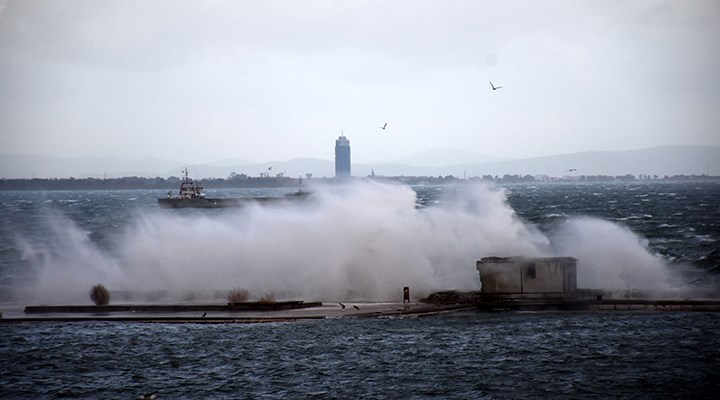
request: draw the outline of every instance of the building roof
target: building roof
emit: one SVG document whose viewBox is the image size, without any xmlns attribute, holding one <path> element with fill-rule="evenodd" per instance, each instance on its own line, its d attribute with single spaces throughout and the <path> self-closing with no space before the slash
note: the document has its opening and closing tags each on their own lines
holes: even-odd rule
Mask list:
<svg viewBox="0 0 720 400">
<path fill-rule="evenodd" d="M 569 262 L 567 261 L 577 262 L 576 258 L 567 256 L 559 257 L 530 257 L 518 256 L 506 257 L 490 256 L 479 259 L 478 263 L 508 263 L 527 262 L 548 261 L 563 262 L 561 261 Z"/>
</svg>

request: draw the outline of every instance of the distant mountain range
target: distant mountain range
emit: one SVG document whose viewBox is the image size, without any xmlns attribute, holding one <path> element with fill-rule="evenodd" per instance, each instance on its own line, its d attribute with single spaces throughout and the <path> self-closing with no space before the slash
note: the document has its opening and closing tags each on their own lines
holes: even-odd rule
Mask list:
<svg viewBox="0 0 720 400">
<path fill-rule="evenodd" d="M 720 175 L 720 146 L 663 146 L 637 150 L 589 152 L 510 160 L 505 160 L 461 150 L 441 149 L 430 150 L 405 159 L 392 162 L 352 164 L 352 176 L 367 176 L 373 173 L 380 176 L 443 176 L 470 177 L 488 175 L 547 175 L 552 177 L 590 175 L 659 175 Z M 183 168 L 187 167 L 192 178 L 226 178 L 232 173 L 258 176 L 262 173 L 281 174 L 291 177 L 311 175 L 315 177 L 334 177 L 334 162 L 330 160 L 300 158 L 284 161 L 256 163 L 235 159 L 228 159 L 206 164 L 187 165 L 180 161 L 146 158 L 138 160 L 111 158 L 68 158 L 26 155 L 0 154 L 0 178 L 104 178 L 114 178 L 131 176 L 148 177 L 158 177 L 180 176 Z"/>
<path fill-rule="evenodd" d="M 391 164 L 403 164 L 411 166 L 436 167 L 441 167 L 454 164 L 472 164 L 498 162 L 509 160 L 464 150 L 438 148 L 430 150 L 424 151 L 413 156 L 391 162 Z"/>
</svg>

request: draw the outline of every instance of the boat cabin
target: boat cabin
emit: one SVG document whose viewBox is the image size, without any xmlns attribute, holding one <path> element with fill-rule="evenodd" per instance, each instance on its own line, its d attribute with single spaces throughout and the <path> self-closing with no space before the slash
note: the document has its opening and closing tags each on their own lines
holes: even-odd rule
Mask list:
<svg viewBox="0 0 720 400">
<path fill-rule="evenodd" d="M 178 198 L 185 199 L 189 199 L 204 198 L 205 194 L 202 192 L 203 188 L 199 184 L 188 177 L 188 171 L 186 167 L 183 171 L 184 175 L 184 179 L 182 181 L 180 186 Z M 168 199 L 172 196 L 168 193 Z"/>
</svg>

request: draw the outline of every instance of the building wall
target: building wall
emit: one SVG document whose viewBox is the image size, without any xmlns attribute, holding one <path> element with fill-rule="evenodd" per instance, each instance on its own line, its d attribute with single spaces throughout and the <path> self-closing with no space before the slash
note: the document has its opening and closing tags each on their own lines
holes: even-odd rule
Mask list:
<svg viewBox="0 0 720 400">
<path fill-rule="evenodd" d="M 535 258 L 513 257 L 509 258 L 490 257 L 477 261 L 476 267 L 480 274 L 483 294 L 520 293 L 572 293 L 577 289 L 576 282 L 576 259 L 568 257 Z"/>
<path fill-rule="evenodd" d="M 351 163 L 350 144 L 348 139 L 344 135 L 339 137 L 336 141 L 335 150 L 335 176 L 338 178 L 347 178 L 351 176 Z"/>
</svg>

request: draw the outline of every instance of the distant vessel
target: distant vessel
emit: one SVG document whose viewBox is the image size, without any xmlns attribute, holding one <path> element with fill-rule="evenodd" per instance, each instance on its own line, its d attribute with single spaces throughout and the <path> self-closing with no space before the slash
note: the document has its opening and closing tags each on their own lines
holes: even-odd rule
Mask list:
<svg viewBox="0 0 720 400">
<path fill-rule="evenodd" d="M 178 195 L 174 196 L 170 190 L 166 197 L 157 199 L 159 206 L 163 208 L 214 208 L 241 207 L 256 203 L 263 204 L 270 204 L 293 201 L 300 201 L 308 199 L 314 193 L 302 191 L 302 180 L 300 180 L 300 187 L 298 191 L 281 196 L 242 197 L 238 198 L 207 198 L 201 185 L 188 177 L 188 173 L 187 168 L 182 171 L 184 173 L 184 177 L 181 183 Z"/>
</svg>

